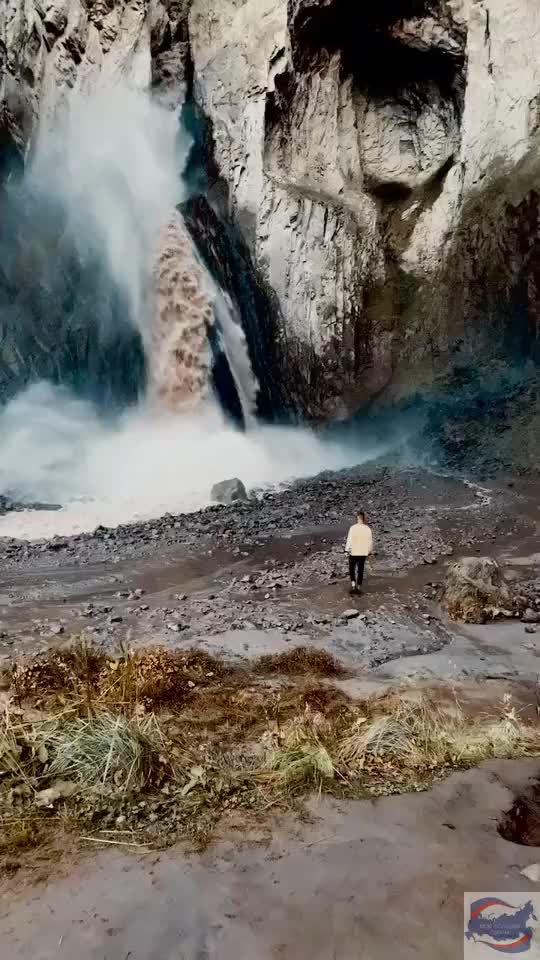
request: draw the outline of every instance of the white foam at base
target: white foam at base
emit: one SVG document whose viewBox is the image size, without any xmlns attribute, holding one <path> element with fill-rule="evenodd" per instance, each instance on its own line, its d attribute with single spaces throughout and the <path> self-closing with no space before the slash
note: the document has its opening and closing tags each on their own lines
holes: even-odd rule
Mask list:
<svg viewBox="0 0 540 960">
<path fill-rule="evenodd" d="M 248 488 L 280 484 L 295 478 L 314 475 L 323 470 L 352 466 L 382 454 L 382 449 L 356 449 L 348 445 L 324 441 L 307 428 L 259 426 L 243 433 L 230 426 L 214 406 L 192 415 L 166 415 L 144 407 L 125 414 L 113 424 L 102 422 L 90 406 L 62 389 L 43 383 L 34 385 L 16 397 L 0 414 L 0 491 L 9 492 L 14 498 L 64 504 L 60 511 L 25 511 L 0 517 L 0 535 L 32 540 L 91 531 L 98 525 L 111 526 L 173 513 L 194 511 L 209 504 L 212 484 L 237 475 Z"/>
</svg>

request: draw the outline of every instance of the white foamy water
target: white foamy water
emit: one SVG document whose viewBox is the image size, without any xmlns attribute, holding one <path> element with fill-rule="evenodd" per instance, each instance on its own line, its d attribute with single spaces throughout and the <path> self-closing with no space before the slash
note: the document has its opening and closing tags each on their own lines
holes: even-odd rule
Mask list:
<svg viewBox="0 0 540 960">
<path fill-rule="evenodd" d="M 21 498 L 65 505 L 60 511 L 28 511 L 0 516 L 0 536 L 34 539 L 90 531 L 98 525 L 114 526 L 131 521 L 196 510 L 208 504 L 213 483 L 238 475 L 248 488 L 279 484 L 328 469 L 338 469 L 366 461 L 383 452 L 379 449 L 355 449 L 345 445 L 324 441 L 305 428 L 260 426 L 242 433 L 231 427 L 212 405 L 194 415 L 155 415 L 155 411 L 143 408 L 123 415 L 114 425 L 100 421 L 91 407 L 62 389 L 43 383 L 30 387 L 11 402 L 0 415 L 0 489 Z"/>
<path fill-rule="evenodd" d="M 147 329 L 151 308 L 148 301 L 151 271 L 159 246 L 159 231 L 168 220 L 174 207 L 186 196 L 182 175 L 191 140 L 180 132 L 177 112 L 164 109 L 145 92 L 120 83 L 113 86 L 98 85 L 90 92 L 73 93 L 67 100 L 64 109 L 56 114 L 54 126 L 45 125 L 41 128 L 30 167 L 25 175 L 34 191 L 58 203 L 66 214 L 66 230 L 81 260 L 98 246 L 118 289 L 125 295 L 129 320 L 144 333 Z"/>
</svg>

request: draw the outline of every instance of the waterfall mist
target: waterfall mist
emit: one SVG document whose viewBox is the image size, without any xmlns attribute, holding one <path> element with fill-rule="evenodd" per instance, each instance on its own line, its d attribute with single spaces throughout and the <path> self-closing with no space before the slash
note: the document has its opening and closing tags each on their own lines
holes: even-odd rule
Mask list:
<svg viewBox="0 0 540 960">
<path fill-rule="evenodd" d="M 73 97 L 53 128 L 40 130 L 31 161 L 21 181 L 8 182 L 3 191 L 11 219 L 0 235 L 2 274 L 0 281 L 0 323 L 22 364 L 10 387 L 13 397 L 0 411 L 0 491 L 17 501 L 61 504 L 61 511 L 25 511 L 0 518 L 0 535 L 40 538 L 198 508 L 208 503 L 213 482 L 238 474 L 248 486 L 278 483 L 329 468 L 345 467 L 375 454 L 373 447 L 362 454 L 351 445 L 318 438 L 305 428 L 263 427 L 255 420 L 257 388 L 241 323 L 226 292 L 220 289 L 199 256 L 176 208 L 187 194 L 182 175 L 191 144 L 175 113 L 157 105 L 144 93 L 116 87 Z M 227 379 L 246 430 L 237 430 L 221 410 L 212 386 Z M 115 386 L 113 398 L 93 372 L 100 363 Z M 179 233 L 178 251 L 160 247 L 164 234 L 170 242 Z M 156 285 L 156 265 L 163 254 L 168 265 Z M 221 376 L 210 378 L 210 364 L 221 362 Z"/>
<path fill-rule="evenodd" d="M 156 251 L 158 231 L 176 205 L 184 196 L 181 174 L 189 152 L 190 142 L 187 134 L 182 134 L 176 114 L 159 106 L 145 93 L 121 85 L 96 89 L 90 94 L 78 94 L 72 97 L 52 128 L 41 128 L 28 175 L 30 189 L 64 211 L 66 230 L 82 262 L 99 252 L 111 280 L 123 298 L 128 320 L 145 332 L 148 313 L 149 276 Z"/>
<path fill-rule="evenodd" d="M 92 530 L 98 524 L 113 526 L 123 522 L 198 509 L 208 504 L 211 485 L 228 476 L 239 475 L 249 488 L 284 482 L 295 476 L 304 476 L 357 463 L 359 458 L 350 444 L 324 442 L 305 429 L 264 426 L 241 432 L 227 423 L 216 405 L 193 414 L 158 416 L 144 405 L 119 417 L 113 424 L 102 421 L 88 405 L 62 389 L 39 383 L 14 399 L 0 416 L 0 446 L 4 454 L 0 468 L 0 489 L 30 500 L 63 504 L 62 510 L 12 513 L 0 518 L 0 535 L 34 538 Z"/>
</svg>

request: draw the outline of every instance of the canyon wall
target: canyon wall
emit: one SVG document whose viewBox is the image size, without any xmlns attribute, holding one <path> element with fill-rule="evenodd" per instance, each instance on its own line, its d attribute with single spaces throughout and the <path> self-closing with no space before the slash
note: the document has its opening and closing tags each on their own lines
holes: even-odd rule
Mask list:
<svg viewBox="0 0 540 960">
<path fill-rule="evenodd" d="M 222 215 L 237 227 L 258 277 L 273 305 L 276 361 L 291 402 L 300 413 L 314 419 L 343 417 L 377 399 L 397 399 L 473 363 L 491 369 L 510 362 L 520 368 L 538 358 L 540 259 L 539 218 L 540 154 L 540 6 L 536 0 L 386 0 L 370 5 L 351 0 L 29 0 L 10 0 L 0 17 L 2 130 L 6 143 L 27 145 L 37 120 L 49 117 L 67 89 L 94 82 L 98 71 L 110 79 L 121 75 L 142 86 L 152 85 L 174 104 L 186 89 L 208 120 L 209 196 Z"/>
</svg>

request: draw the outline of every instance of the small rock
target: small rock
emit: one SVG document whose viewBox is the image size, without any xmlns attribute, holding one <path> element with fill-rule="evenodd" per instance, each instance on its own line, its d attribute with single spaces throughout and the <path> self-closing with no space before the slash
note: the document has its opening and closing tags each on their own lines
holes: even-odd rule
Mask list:
<svg viewBox="0 0 540 960">
<path fill-rule="evenodd" d="M 536 883 L 540 883 L 540 863 L 534 863 L 520 871 L 521 875 L 525 876 L 529 881 Z"/>
<path fill-rule="evenodd" d="M 110 616 L 109 615 L 108 622 L 110 624 L 117 624 L 123 622 L 123 618 L 121 615 L 115 614 Z"/>
<path fill-rule="evenodd" d="M 527 608 L 524 613 L 522 617 L 522 622 L 530 624 L 540 624 L 540 612 L 535 611 L 531 608 Z"/>
<path fill-rule="evenodd" d="M 60 635 L 64 633 L 64 626 L 58 623 L 54 623 L 49 626 L 49 631 L 51 635 L 56 636 Z"/>
<path fill-rule="evenodd" d="M 350 621 L 354 619 L 359 618 L 359 611 L 351 608 L 344 611 L 342 615 L 343 619 Z"/>
<path fill-rule="evenodd" d="M 67 799 L 77 792 L 79 788 L 77 784 L 67 781 L 57 781 L 49 788 L 39 791 L 35 795 L 35 800 L 36 806 L 45 808 L 53 806 L 55 802 L 61 799 Z"/>
<path fill-rule="evenodd" d="M 525 633 L 531 635 L 536 633 L 536 629 L 535 626 L 529 625 L 525 627 Z"/>
</svg>

